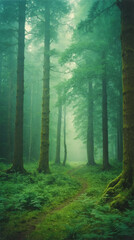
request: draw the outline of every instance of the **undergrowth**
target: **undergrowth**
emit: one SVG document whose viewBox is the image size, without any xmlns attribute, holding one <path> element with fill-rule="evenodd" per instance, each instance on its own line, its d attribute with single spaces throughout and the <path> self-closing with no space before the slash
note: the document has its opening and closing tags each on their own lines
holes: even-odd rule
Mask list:
<svg viewBox="0 0 134 240">
<path fill-rule="evenodd" d="M 100 171 L 100 168 L 93 167 L 87 172 L 83 167 L 83 174 L 89 182 L 90 182 L 91 186 L 87 192 L 78 200 L 80 208 L 79 208 L 73 212 L 73 216 L 70 223 L 66 227 L 66 236 L 63 240 L 89 240 L 87 239 L 96 240 L 134 240 L 134 201 L 129 202 L 129 208 L 122 212 L 121 212 L 116 209 L 112 210 L 108 204 L 102 205 L 100 201 L 103 192 L 110 179 L 114 178 L 120 173 L 120 168 L 114 168 L 109 171 Z"/>
<path fill-rule="evenodd" d="M 66 240 L 85 240 L 89 239 L 96 240 L 133 240 L 134 238 L 134 210 L 130 209 L 128 209 L 124 212 L 122 213 L 116 210 L 112 211 L 111 210 L 108 205 L 101 206 L 96 204 L 88 199 L 86 203 L 86 201 L 84 201 L 85 205 L 81 211 L 74 212 L 74 219 L 73 217 L 71 223 L 66 226 L 66 231 L 67 235 L 65 239 Z"/>
<path fill-rule="evenodd" d="M 20 234 L 28 230 L 28 238 L 22 238 L 28 240 L 79 240 L 86 240 L 90 239 L 95 240 L 134 240 L 134 202 L 131 202 L 129 208 L 122 212 L 117 211 L 119 210 L 111 210 L 108 204 L 101 205 L 100 200 L 104 190 L 107 184 L 120 173 L 121 169 L 119 168 L 113 168 L 109 171 L 102 171 L 101 166 L 96 166 L 90 167 L 84 166 L 80 168 L 73 169 L 69 166 L 65 168 L 61 166 L 57 167 L 53 166 L 51 168 L 51 174 L 46 175 L 42 174 L 38 174 L 35 170 L 35 166 L 33 166 L 32 173 L 26 175 L 1 173 L 0 200 L 0 217 L 2 229 L 2 240 L 19 239 Z M 65 200 L 73 198 L 80 189 L 81 185 L 85 182 L 87 183 L 87 188 L 76 200 L 71 201 L 64 205 Z M 34 226 L 35 223 L 35 227 L 31 232 L 30 226 Z M 46 218 L 43 217 L 42 213 L 47 213 Z M 59 207 L 61 203 L 63 204 L 63 207 Z M 56 207 L 57 211 L 53 211 Z"/>
<path fill-rule="evenodd" d="M 67 169 L 65 170 L 61 167 L 52 167 L 52 173 L 47 175 L 41 174 L 34 170 L 33 172 L 26 175 L 23 175 L 18 173 L 10 174 L 6 174 L 5 172 L 1 172 L 0 175 L 1 180 L 0 183 L 0 221 L 7 221 L 9 217 L 13 214 L 24 211 L 28 211 L 39 210 L 43 207 L 49 207 L 52 203 L 52 205 L 60 203 L 64 200 L 72 196 L 77 192 L 80 187 L 80 185 L 77 180 L 70 177 L 67 173 Z"/>
</svg>

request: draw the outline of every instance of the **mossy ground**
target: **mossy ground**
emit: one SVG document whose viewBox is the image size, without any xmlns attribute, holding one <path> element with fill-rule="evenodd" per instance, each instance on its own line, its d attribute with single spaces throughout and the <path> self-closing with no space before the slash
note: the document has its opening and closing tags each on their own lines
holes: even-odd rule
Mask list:
<svg viewBox="0 0 134 240">
<path fill-rule="evenodd" d="M 128 209 L 122 213 L 117 210 L 111 210 L 108 204 L 102 205 L 99 202 L 100 199 L 108 182 L 115 178 L 121 170 L 112 168 L 110 171 L 102 171 L 100 166 L 87 166 L 73 167 L 69 166 L 65 167 L 61 166 L 51 166 L 51 174 L 47 175 L 37 173 L 35 169 L 34 165 L 30 175 L 23 175 L 15 174 L 9 175 L 1 173 L 1 232 L 1 240 L 52 240 L 69 240 L 74 239 L 78 240 L 95 239 L 120 239 L 125 240 L 134 239 L 134 218 L 133 201 L 131 204 L 131 209 Z M 27 169 L 28 172 L 28 167 L 24 167 Z"/>
</svg>

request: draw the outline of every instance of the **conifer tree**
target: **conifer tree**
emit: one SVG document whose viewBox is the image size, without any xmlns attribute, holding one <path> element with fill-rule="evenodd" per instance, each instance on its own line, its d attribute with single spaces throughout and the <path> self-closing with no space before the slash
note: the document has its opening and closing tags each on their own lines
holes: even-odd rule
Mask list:
<svg viewBox="0 0 134 240">
<path fill-rule="evenodd" d="M 25 31 L 25 15 L 26 1 L 24 0 L 19 0 L 18 5 L 19 3 L 19 21 L 18 40 L 18 45 L 17 72 L 17 87 L 16 106 L 16 113 L 15 132 L 15 137 L 14 152 L 13 165 L 10 171 L 13 171 L 24 172 L 23 163 L 23 113 L 24 85 L 24 51 Z"/>
<path fill-rule="evenodd" d="M 56 153 L 55 162 L 56 164 L 60 164 L 60 152 L 61 138 L 61 130 L 62 116 L 62 102 L 60 100 L 60 92 L 58 92 L 58 114 L 57 129 L 57 134 L 56 149 Z"/>
<path fill-rule="evenodd" d="M 68 12 L 67 2 L 58 0 L 54 1 L 45 0 L 44 2 L 43 0 L 43 11 L 44 15 L 43 17 L 45 21 L 44 24 L 44 56 L 43 83 L 43 87 L 42 108 L 42 119 L 41 136 L 40 157 L 38 171 L 40 172 L 49 173 L 49 134 L 50 130 L 49 121 L 50 101 L 50 49 L 51 51 L 50 47 L 52 36 L 51 38 L 52 35 L 54 40 L 54 35 L 56 34 L 55 27 L 58 28 L 59 20 L 63 15 L 64 14 Z"/>
<path fill-rule="evenodd" d="M 103 67 L 102 82 L 102 124 L 103 140 L 103 168 L 104 170 L 109 169 L 110 165 L 109 163 L 108 148 L 108 112 L 107 101 L 108 103 L 107 96 L 107 79 L 106 62 L 106 56 L 104 51 L 102 56 L 103 62 L 103 64 L 102 69 Z"/>
<path fill-rule="evenodd" d="M 49 171 L 49 107 L 50 109 L 49 102 L 49 94 L 50 70 L 50 3 L 49 1 L 45 1 L 45 32 L 44 51 L 44 60 L 43 79 L 43 88 L 42 107 L 42 118 L 41 137 L 40 157 L 40 158 L 38 170 L 40 171 L 38 172 L 42 172 L 48 173 Z"/>
<path fill-rule="evenodd" d="M 64 155 L 63 166 L 67 165 L 66 164 L 67 158 L 67 149 L 66 136 L 66 103 L 65 101 L 64 108 Z"/>
<path fill-rule="evenodd" d="M 115 179 L 110 183 L 106 190 L 104 195 L 107 200 L 111 201 L 111 206 L 121 209 L 127 207 L 129 199 L 133 199 L 134 193 L 134 135 L 134 111 L 133 107 L 134 99 L 134 45 L 134 32 L 133 28 L 134 24 L 134 0 L 122 0 L 117 2 L 121 10 L 121 16 L 122 28 L 121 32 L 122 50 L 122 59 L 123 65 L 122 69 L 123 73 L 123 170 L 121 174 Z"/>
<path fill-rule="evenodd" d="M 16 52 L 17 40 L 16 42 L 17 36 L 17 30 L 16 26 L 18 10 L 17 3 L 15 2 L 9 2 L 2 0 L 0 0 L 0 40 L 0 95 L 0 113 L 1 117 L 0 126 L 0 157 L 5 161 L 11 163 L 13 157 L 14 131 L 15 104 L 15 100 L 16 76 Z"/>
</svg>

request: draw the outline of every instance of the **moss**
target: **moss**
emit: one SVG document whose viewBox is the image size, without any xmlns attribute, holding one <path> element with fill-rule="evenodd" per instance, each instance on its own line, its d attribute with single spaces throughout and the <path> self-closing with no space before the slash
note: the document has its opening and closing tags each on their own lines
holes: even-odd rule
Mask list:
<svg viewBox="0 0 134 240">
<path fill-rule="evenodd" d="M 119 176 L 109 183 L 102 196 L 102 200 L 103 202 L 107 202 L 111 199 L 110 198 L 115 196 L 118 188 L 119 190 L 121 187 L 121 176 L 123 175 L 119 175 Z"/>
<path fill-rule="evenodd" d="M 121 177 L 121 175 L 119 175 L 119 176 L 109 183 L 108 188 L 110 187 L 114 187 L 119 181 Z"/>
<path fill-rule="evenodd" d="M 134 195 L 134 188 L 132 184 L 130 184 L 130 178 L 125 176 L 126 175 L 122 173 L 122 174 L 111 182 L 106 189 L 103 195 L 102 196 L 102 202 L 110 202 L 110 206 L 113 208 L 116 208 L 122 211 L 123 210 L 127 208 L 129 204 L 129 201 L 132 200 L 132 196 Z"/>
<path fill-rule="evenodd" d="M 129 200 L 131 200 L 134 193 L 134 189 L 132 185 L 131 183 L 130 185 L 130 178 L 126 176 L 126 172 L 124 172 L 121 174 L 111 182 L 110 183 L 107 187 L 102 196 L 101 202 L 102 200 L 103 204 L 105 202 L 110 202 L 110 206 L 113 208 L 118 208 L 116 209 L 122 210 L 128 207 Z"/>
<path fill-rule="evenodd" d="M 128 198 L 125 196 L 121 194 L 118 194 L 110 204 L 111 207 L 114 208 L 119 209 L 121 211 L 127 208 L 128 206 Z"/>
<path fill-rule="evenodd" d="M 116 208 L 122 211 L 129 207 L 129 201 L 133 200 L 132 194 L 133 192 L 133 188 L 127 189 L 125 188 L 124 190 L 114 197 L 114 198 L 110 205 L 112 208 Z"/>
</svg>

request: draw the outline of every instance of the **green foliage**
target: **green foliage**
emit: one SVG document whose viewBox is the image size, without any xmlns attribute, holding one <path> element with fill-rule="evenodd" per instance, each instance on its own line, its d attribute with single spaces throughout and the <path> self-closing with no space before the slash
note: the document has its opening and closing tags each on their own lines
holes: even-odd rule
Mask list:
<svg viewBox="0 0 134 240">
<path fill-rule="evenodd" d="M 91 187 L 89 189 L 86 194 L 83 195 L 79 200 L 79 208 L 74 210 L 73 217 L 70 223 L 66 227 L 67 237 L 64 239 L 68 240 L 70 239 L 81 240 L 90 239 L 95 240 L 99 239 L 100 240 L 106 239 L 107 240 L 111 239 L 113 240 L 118 239 L 125 240 L 129 239 L 132 240 L 134 236 L 134 201 L 130 202 L 129 207 L 126 211 L 122 212 L 115 210 L 110 209 L 109 205 L 101 205 L 96 196 L 100 196 L 100 192 L 102 192 L 101 188 L 104 183 L 108 182 L 111 177 L 113 173 L 115 174 L 117 170 L 113 169 L 115 171 L 105 172 L 100 172 L 99 167 L 98 169 L 92 168 L 89 172 L 92 176 L 92 181 L 90 175 L 90 178 L 87 174 L 87 179 L 90 180 Z M 83 172 L 86 177 L 86 173 Z"/>
<path fill-rule="evenodd" d="M 90 239 L 107 239 L 105 240 L 112 239 L 133 239 L 134 235 L 134 210 L 127 210 L 127 211 L 123 213 L 117 212 L 119 211 L 111 212 L 108 206 L 107 205 L 103 206 L 97 205 L 99 206 L 93 206 L 89 204 L 84 208 L 84 211 L 76 218 L 75 225 L 74 223 L 72 228 L 70 225 L 67 229 L 68 233 L 68 235 L 67 239 L 75 239 L 79 240 Z"/>
<path fill-rule="evenodd" d="M 0 177 L 1 175 L 0 192 L 0 211 L 1 221 L 8 217 L 4 214 L 9 212 L 12 213 L 15 211 L 36 210 L 40 209 L 44 206 L 46 207 L 57 202 L 61 202 L 74 194 L 78 190 L 80 186 L 78 182 L 74 179 L 70 178 L 69 176 L 64 174 L 60 172 L 60 168 L 52 171 L 53 173 L 49 175 L 40 174 L 34 171 L 32 174 L 25 175 L 17 174 L 17 173 L 9 175 L 5 173 L 1 172 Z"/>
<path fill-rule="evenodd" d="M 45 25 L 44 27 L 45 19 L 44 17 L 45 13 L 45 8 L 46 4 L 49 4 L 50 8 L 50 20 L 51 24 L 50 29 L 50 33 L 51 39 L 56 40 L 57 40 L 57 33 L 58 27 L 60 23 L 61 18 L 70 11 L 70 7 L 68 3 L 68 1 L 64 0 L 52 0 L 48 2 L 46 1 L 38 1 L 38 2 L 34 0 L 35 1 L 30 1 L 29 5 L 29 10 L 28 14 L 31 19 L 32 26 L 32 30 L 35 34 L 36 31 L 36 36 L 40 37 L 38 38 L 43 38 L 44 36 Z M 34 23 L 35 21 L 36 23 L 36 24 Z"/>
<path fill-rule="evenodd" d="M 29 235 L 27 239 L 32 240 L 32 239 L 37 240 L 51 240 L 49 239 L 58 240 L 84 240 L 88 239 L 97 240 L 133 240 L 134 234 L 134 201 L 130 203 L 129 207 L 130 208 L 123 212 L 119 212 L 118 210 L 111 210 L 109 205 L 101 205 L 99 200 L 106 186 L 111 179 L 116 177 L 120 173 L 120 168 L 112 168 L 111 171 L 102 171 L 100 166 L 89 167 L 85 166 L 80 168 L 73 169 L 60 167 L 52 167 L 52 173 L 46 176 L 43 174 L 39 174 L 33 169 L 33 173 L 29 175 L 21 175 L 17 174 L 9 175 L 1 173 L 2 184 L 1 185 L 1 200 L 0 209 L 2 218 L 1 219 L 1 224 L 5 226 L 3 233 L 6 237 L 1 239 L 17 239 L 15 235 L 28 231 Z M 80 185 L 86 182 L 88 184 L 87 187 L 77 198 L 73 197 L 79 189 Z M 31 231 L 31 226 L 36 226 L 36 229 Z M 72 199 L 66 201 L 64 199 Z"/>
</svg>

